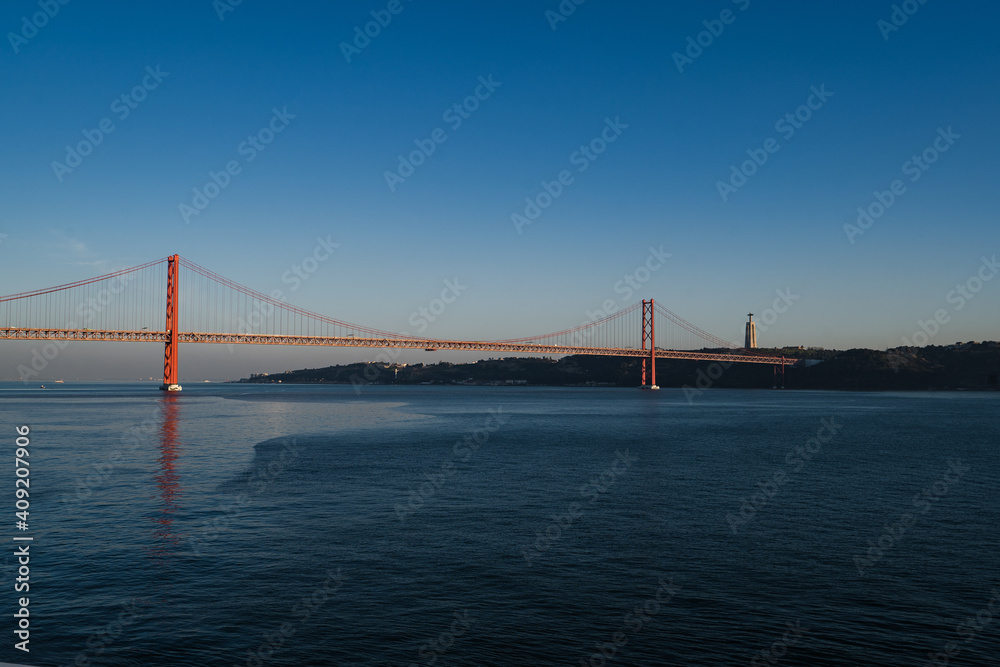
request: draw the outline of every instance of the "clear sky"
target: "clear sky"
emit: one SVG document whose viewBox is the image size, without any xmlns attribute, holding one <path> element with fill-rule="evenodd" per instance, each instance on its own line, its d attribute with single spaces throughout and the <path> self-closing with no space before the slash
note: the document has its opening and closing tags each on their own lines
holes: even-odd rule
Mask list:
<svg viewBox="0 0 1000 667">
<path fill-rule="evenodd" d="M 507 338 L 573 327 L 609 298 L 623 306 L 649 296 L 715 335 L 740 343 L 748 310 L 764 317 L 781 291 L 794 297 L 758 336 L 761 346 L 893 347 L 944 310 L 933 344 L 999 338 L 1000 270 L 988 261 L 998 253 L 1000 72 L 999 7 L 995 2 L 804 2 L 751 0 L 692 2 L 523 1 L 441 2 L 422 0 L 281 3 L 264 0 L 208 0 L 148 3 L 12 0 L 0 7 L 3 145 L 0 171 L 0 294 L 70 282 L 176 253 L 261 292 L 282 288 L 294 304 L 351 322 L 399 331 L 453 279 L 468 287 L 424 333 L 445 338 Z M 221 377 L 374 358 L 369 351 L 244 349 L 231 353 L 182 347 L 181 376 Z M 53 375 L 116 377 L 160 374 L 159 348 L 76 343 L 51 366 Z M 316 249 L 318 237 L 340 245 L 296 290 L 282 276 Z M 628 299 L 614 286 L 661 247 L 671 257 Z M 13 377 L 32 345 L 2 343 L 0 377 Z M 412 353 L 402 361 L 465 360 L 461 355 Z"/>
</svg>

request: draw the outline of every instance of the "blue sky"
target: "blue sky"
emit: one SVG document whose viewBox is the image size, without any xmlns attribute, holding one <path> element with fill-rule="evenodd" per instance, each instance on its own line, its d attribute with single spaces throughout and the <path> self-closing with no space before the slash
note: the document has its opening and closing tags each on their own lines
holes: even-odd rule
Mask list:
<svg viewBox="0 0 1000 667">
<path fill-rule="evenodd" d="M 759 337 L 761 346 L 893 347 L 944 308 L 948 319 L 930 343 L 999 338 L 1000 282 L 988 261 L 997 253 L 1000 45 L 994 37 L 1000 8 L 989 2 L 869 2 L 809 3 L 719 0 L 712 2 L 387 2 L 302 3 L 185 1 L 163 5 L 15 0 L 1 8 L 4 134 L 0 207 L 0 292 L 7 294 L 76 280 L 176 253 L 261 292 L 288 286 L 281 277 L 325 238 L 340 246 L 288 299 L 320 313 L 382 329 L 407 330 L 409 315 L 439 294 L 446 279 L 469 286 L 425 332 L 439 337 L 506 338 L 574 327 L 609 297 L 622 305 L 651 296 L 703 329 L 740 342 L 746 312 L 765 313 L 781 290 L 797 298 Z M 200 369 L 208 378 L 362 360 L 375 353 L 343 350 L 201 350 L 182 348 L 181 377 Z M 52 363 L 55 375 L 122 376 L 158 374 L 158 351 L 78 343 Z M 672 257 L 626 302 L 613 286 L 645 262 L 652 245 Z M 529 226 L 511 221 L 565 169 L 573 179 Z M 194 216 L 181 209 L 228 164 L 236 165 L 225 186 Z M 866 228 L 855 228 L 859 207 L 878 212 L 876 192 L 890 192 L 894 180 L 901 194 Z M 32 347 L 7 343 L 0 351 L 0 377 L 10 377 Z M 385 179 L 419 144 L 435 148 L 403 181 Z M 611 124 L 617 128 L 602 154 L 583 159 L 579 152 Z M 959 309 L 953 290 L 978 275 L 991 277 Z M 101 139 L 74 168 L 66 150 L 89 137 Z M 280 128 L 259 151 L 244 141 L 268 127 Z M 385 24 L 366 43 L 355 36 L 380 17 Z M 905 163 L 927 151 L 936 160 L 924 169 Z M 458 125 L 452 108 L 478 93 Z M 402 361 L 437 361 L 422 353 L 406 353 Z M 752 174 L 731 181 L 733 166 Z"/>
</svg>

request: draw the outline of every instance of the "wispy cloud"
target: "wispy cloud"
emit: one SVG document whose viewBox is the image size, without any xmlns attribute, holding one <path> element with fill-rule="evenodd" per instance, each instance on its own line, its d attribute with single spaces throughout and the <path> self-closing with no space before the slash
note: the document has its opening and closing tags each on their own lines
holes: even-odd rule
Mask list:
<svg viewBox="0 0 1000 667">
<path fill-rule="evenodd" d="M 56 230 L 49 230 L 50 234 L 55 240 L 51 247 L 65 253 L 71 254 L 78 258 L 90 257 L 92 253 L 84 242 L 78 239 Z"/>
</svg>

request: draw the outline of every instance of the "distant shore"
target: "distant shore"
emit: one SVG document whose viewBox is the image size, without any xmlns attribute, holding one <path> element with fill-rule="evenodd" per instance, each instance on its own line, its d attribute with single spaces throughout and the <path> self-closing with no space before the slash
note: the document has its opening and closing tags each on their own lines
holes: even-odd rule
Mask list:
<svg viewBox="0 0 1000 667">
<path fill-rule="evenodd" d="M 1000 342 L 986 341 L 943 346 L 900 348 L 883 351 L 863 349 L 833 350 L 790 348 L 754 350 L 758 353 L 801 359 L 805 365 L 785 368 L 784 387 L 790 389 L 890 390 L 969 390 L 992 391 L 1000 389 Z M 556 359 L 544 357 L 510 357 L 459 364 L 444 362 L 429 364 L 360 363 L 271 373 L 255 373 L 237 382 L 261 384 L 440 385 L 501 386 L 639 386 L 642 363 L 639 359 L 577 355 Z M 723 364 L 716 362 L 657 359 L 657 386 L 698 390 L 710 388 L 770 388 L 782 384 L 782 377 L 768 364 Z"/>
</svg>

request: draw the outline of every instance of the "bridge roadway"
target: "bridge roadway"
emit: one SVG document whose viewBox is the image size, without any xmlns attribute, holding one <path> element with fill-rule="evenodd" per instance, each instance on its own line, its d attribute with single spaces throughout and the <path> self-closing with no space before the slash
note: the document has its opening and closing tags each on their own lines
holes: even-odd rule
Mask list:
<svg viewBox="0 0 1000 667">
<path fill-rule="evenodd" d="M 641 358 L 649 356 L 649 351 L 635 348 L 610 348 L 487 341 L 464 341 L 406 338 L 381 338 L 298 336 L 267 334 L 238 334 L 179 332 L 179 343 L 283 345 L 419 349 L 432 351 L 447 350 L 514 352 L 539 354 L 616 356 Z M 0 339 L 21 340 L 109 341 L 120 342 L 155 342 L 166 343 L 169 339 L 169 332 L 144 330 L 135 331 L 76 329 L 46 329 L 0 328 Z M 728 353 L 720 353 L 656 349 L 656 358 L 742 363 L 759 363 L 789 366 L 796 364 L 797 359 L 748 353 L 741 349 Z"/>
</svg>

